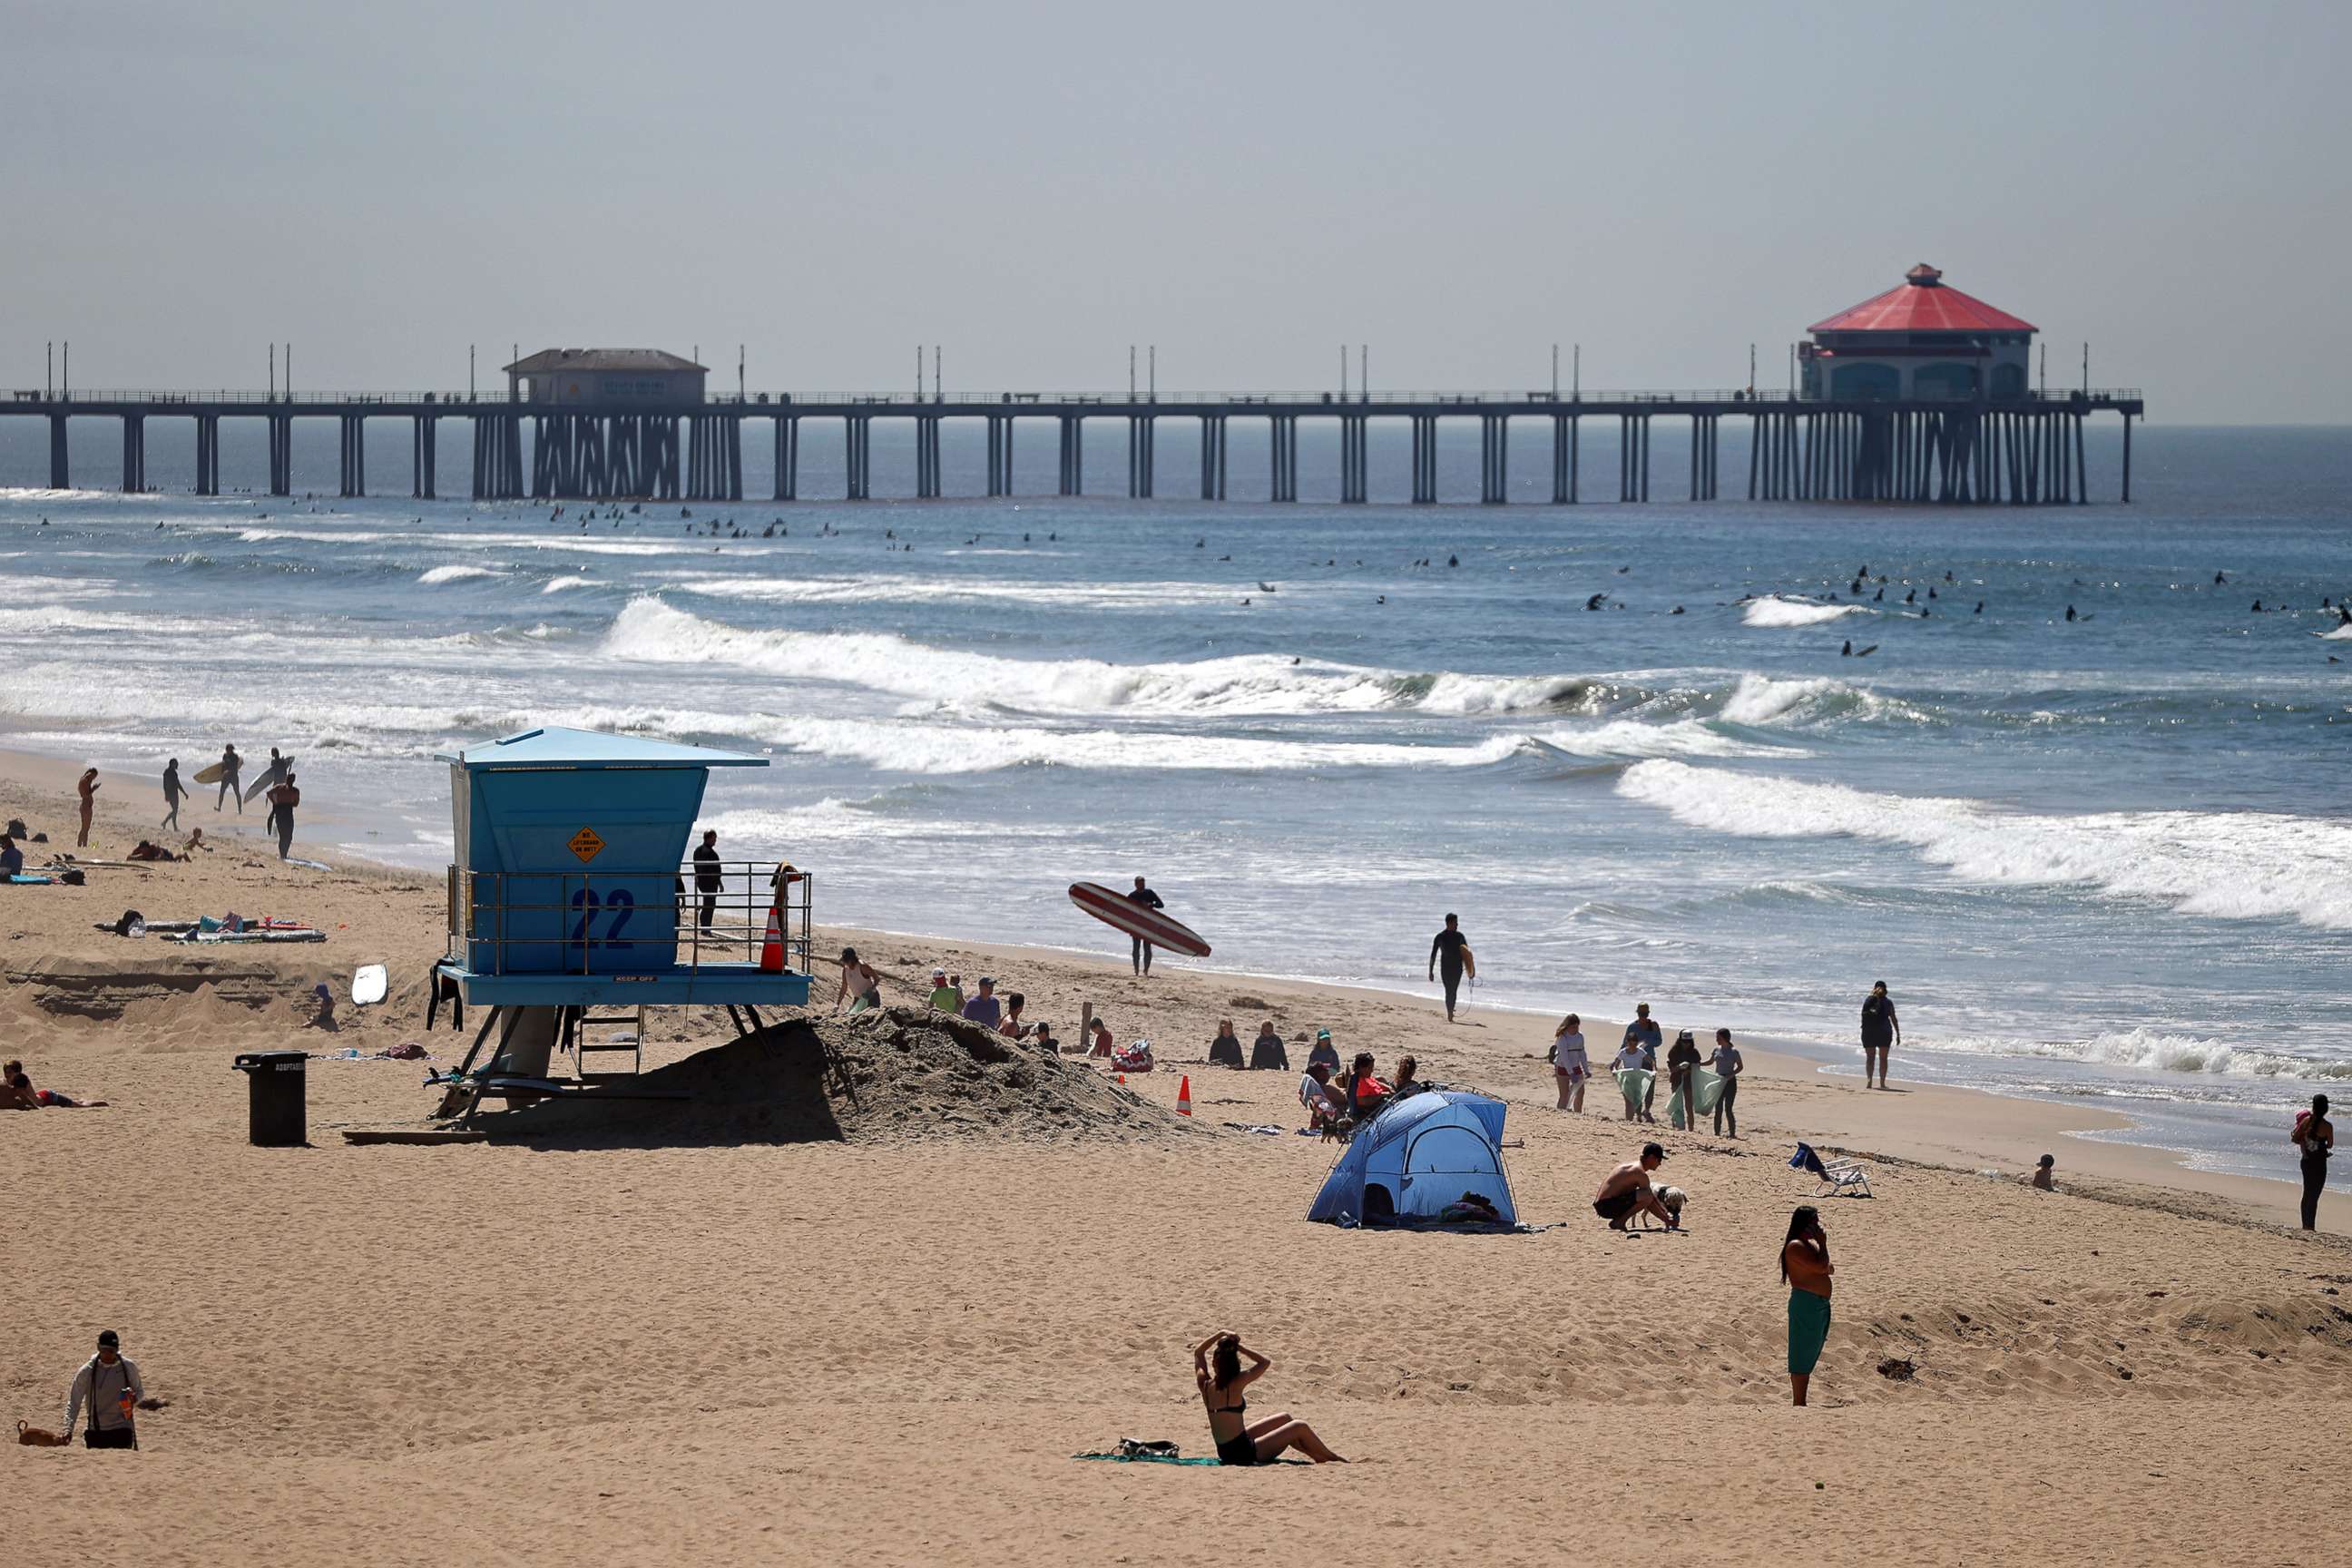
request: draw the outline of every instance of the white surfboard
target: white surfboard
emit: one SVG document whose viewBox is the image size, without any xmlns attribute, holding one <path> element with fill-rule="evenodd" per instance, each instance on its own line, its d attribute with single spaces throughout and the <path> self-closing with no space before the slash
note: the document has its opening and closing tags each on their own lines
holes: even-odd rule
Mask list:
<svg viewBox="0 0 2352 1568">
<path fill-rule="evenodd" d="M 290 771 L 291 758 L 281 756 L 277 763 L 268 767 L 249 784 L 242 791 L 242 799 L 248 804 L 258 798 L 283 778 Z"/>
<path fill-rule="evenodd" d="M 379 963 L 362 965 L 355 971 L 352 984 L 352 1000 L 357 1007 L 381 1004 L 385 998 L 388 987 L 387 967 Z"/>
</svg>

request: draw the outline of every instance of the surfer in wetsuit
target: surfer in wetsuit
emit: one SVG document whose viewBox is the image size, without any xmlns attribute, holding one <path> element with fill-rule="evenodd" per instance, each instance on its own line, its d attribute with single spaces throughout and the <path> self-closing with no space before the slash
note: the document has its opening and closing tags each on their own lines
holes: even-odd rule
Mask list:
<svg viewBox="0 0 2352 1568">
<path fill-rule="evenodd" d="M 169 760 L 163 777 L 163 791 L 167 803 L 167 815 L 160 826 L 163 827 L 176 828 L 180 803 L 185 793 L 179 777 L 177 759 Z"/>
<path fill-rule="evenodd" d="M 1459 928 L 1458 915 L 1449 912 L 1444 918 L 1444 927 L 1433 940 L 1429 965 L 1432 978 L 1436 978 L 1442 967 L 1445 1010 L 1449 1023 L 1454 1021 L 1458 989 L 1465 973 L 1468 943 L 1466 936 Z"/>
<path fill-rule="evenodd" d="M 215 804 L 216 813 L 220 810 L 225 800 L 233 796 L 237 799 L 241 815 L 243 799 L 239 787 L 239 776 L 242 761 L 232 743 L 226 745 L 220 763 L 219 791 Z"/>
<path fill-rule="evenodd" d="M 279 858 L 283 861 L 289 858 L 295 825 L 295 812 L 300 799 L 294 775 L 289 770 L 272 786 L 266 796 L 271 806 L 269 824 L 278 836 Z"/>
<path fill-rule="evenodd" d="M 1127 900 L 1142 908 L 1157 910 L 1164 908 L 1164 902 L 1156 892 L 1149 889 L 1145 877 L 1139 875 L 1134 879 L 1133 889 L 1124 895 Z M 1149 976 L 1153 951 L 1150 942 L 1140 937 L 1132 937 L 1131 942 L 1131 958 L 1137 976 Z"/>
</svg>

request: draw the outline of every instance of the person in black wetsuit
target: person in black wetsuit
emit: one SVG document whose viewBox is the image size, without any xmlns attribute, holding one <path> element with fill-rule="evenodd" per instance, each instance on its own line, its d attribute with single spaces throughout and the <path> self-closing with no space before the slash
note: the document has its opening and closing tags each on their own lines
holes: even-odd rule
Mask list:
<svg viewBox="0 0 2352 1568">
<path fill-rule="evenodd" d="M 1306 1425 L 1285 1413 L 1246 1421 L 1245 1389 L 1271 1368 L 1269 1359 L 1243 1346 L 1234 1333 L 1220 1331 L 1197 1344 L 1194 1352 L 1196 1386 L 1203 1401 L 1220 1460 L 1227 1466 L 1251 1466 L 1271 1463 L 1288 1448 L 1297 1447 L 1317 1462 L 1344 1462 Z M 1245 1356 L 1251 1363 L 1245 1370 L 1241 1363 Z"/>
<path fill-rule="evenodd" d="M 2309 1114 L 2297 1118 L 2294 1140 L 2301 1153 L 2300 1164 L 2303 1180 L 2301 1219 L 2304 1230 L 2316 1230 L 2317 1205 L 2326 1180 L 2328 1160 L 2332 1152 L 2335 1132 L 2327 1116 L 2330 1102 L 2326 1095 L 2314 1096 Z"/>
<path fill-rule="evenodd" d="M 1460 929 L 1458 915 L 1449 912 L 1444 918 L 1444 928 L 1433 938 L 1429 966 L 1432 979 L 1437 978 L 1442 969 L 1446 1016 L 1450 1024 L 1454 1021 L 1459 986 L 1465 971 L 1465 954 L 1468 948 L 1468 938 Z"/>
<path fill-rule="evenodd" d="M 720 858 L 716 846 L 718 836 L 715 830 L 706 830 L 701 842 L 692 853 L 697 892 L 700 895 L 698 914 L 698 926 L 702 932 L 709 932 L 711 929 L 723 883 L 720 869 Z"/>
<path fill-rule="evenodd" d="M 1156 892 L 1149 889 L 1145 877 L 1139 875 L 1134 879 L 1134 888 L 1124 896 L 1129 902 L 1156 911 L 1164 908 L 1164 902 Z M 1136 975 L 1147 977 L 1150 973 L 1153 950 L 1151 944 L 1140 936 L 1131 938 L 1131 959 Z"/>
</svg>

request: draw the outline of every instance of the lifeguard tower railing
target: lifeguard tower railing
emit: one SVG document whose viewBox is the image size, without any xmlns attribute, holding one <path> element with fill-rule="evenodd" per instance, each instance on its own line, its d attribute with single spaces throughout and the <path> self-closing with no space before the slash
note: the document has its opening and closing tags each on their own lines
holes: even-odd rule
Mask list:
<svg viewBox="0 0 2352 1568">
<path fill-rule="evenodd" d="M 446 873 L 447 939 L 442 967 L 488 992 L 481 1000 L 519 1005 L 650 1005 L 804 1003 L 807 991 L 813 921 L 814 874 L 774 861 L 687 861 L 669 878 L 559 871 L 469 871 L 452 864 Z"/>
</svg>

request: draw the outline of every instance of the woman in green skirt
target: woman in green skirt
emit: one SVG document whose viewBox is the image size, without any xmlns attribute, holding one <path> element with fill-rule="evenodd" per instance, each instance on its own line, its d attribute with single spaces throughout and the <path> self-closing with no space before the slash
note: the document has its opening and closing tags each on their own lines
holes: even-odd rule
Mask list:
<svg viewBox="0 0 2352 1568">
<path fill-rule="evenodd" d="M 1819 1359 L 1830 1328 L 1833 1268 L 1817 1208 L 1809 1205 L 1794 1208 L 1780 1257 L 1780 1276 L 1790 1287 L 1788 1312 L 1788 1362 L 1794 1405 L 1806 1405 L 1809 1379 Z"/>
</svg>

